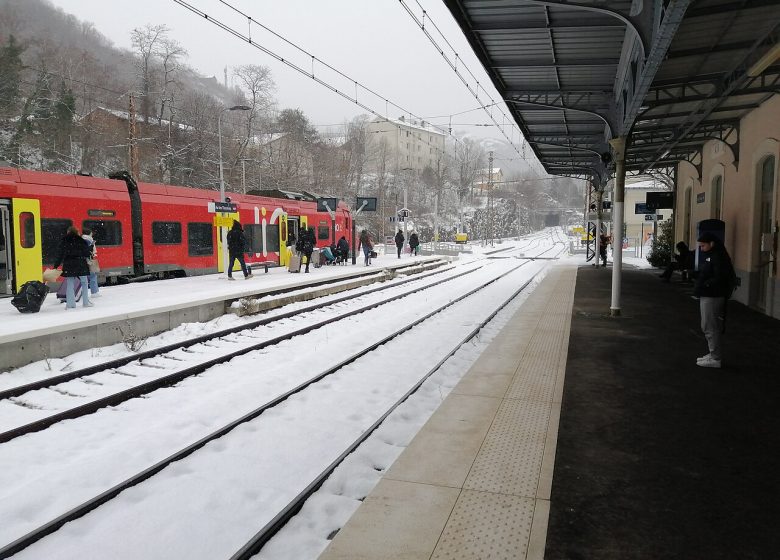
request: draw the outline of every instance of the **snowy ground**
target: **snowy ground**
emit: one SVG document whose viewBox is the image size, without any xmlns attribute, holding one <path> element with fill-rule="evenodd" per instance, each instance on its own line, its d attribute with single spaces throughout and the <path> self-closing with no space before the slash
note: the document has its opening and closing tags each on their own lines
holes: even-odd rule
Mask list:
<svg viewBox="0 0 780 560">
<path fill-rule="evenodd" d="M 457 304 L 414 329 L 209 445 L 20 553 L 13 558 L 212 559 L 229 557 L 367 426 L 418 379 L 524 281 L 550 264 L 547 260 L 527 264 L 465 304 Z M 519 264 L 518 258 L 490 259 L 480 271 L 449 283 L 446 288 L 412 295 L 379 312 L 357 315 L 333 328 L 324 328 L 256 353 L 247 354 L 172 387 L 0 445 L 0 546 L 12 540 L 254 408 L 354 350 L 459 294 Z M 451 389 L 525 299 L 526 295 L 516 299 L 471 342 L 460 349 L 336 472 L 293 521 L 262 552 L 260 558 L 315 558 L 327 544 L 327 537 L 345 521 Z M 487 248 L 478 247 L 466 260 L 479 260 L 483 251 L 506 247 L 530 255 L 552 245 L 554 232 Z M 226 327 L 234 318 L 181 327 L 164 341 Z M 77 368 L 93 354 L 69 357 Z"/>
</svg>

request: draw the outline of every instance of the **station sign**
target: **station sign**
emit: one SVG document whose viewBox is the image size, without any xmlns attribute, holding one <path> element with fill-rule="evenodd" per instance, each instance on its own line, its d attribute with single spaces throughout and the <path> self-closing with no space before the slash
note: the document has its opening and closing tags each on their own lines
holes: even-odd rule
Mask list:
<svg viewBox="0 0 780 560">
<path fill-rule="evenodd" d="M 377 197 L 356 197 L 356 209 L 361 209 L 364 211 L 377 211 Z"/>
<path fill-rule="evenodd" d="M 317 212 L 334 212 L 337 208 L 337 198 L 321 198 L 323 197 L 317 199 Z"/>
<path fill-rule="evenodd" d="M 233 213 L 237 212 L 237 204 L 228 202 L 208 202 L 208 211 L 211 213 Z"/>
<path fill-rule="evenodd" d="M 218 215 L 213 218 L 215 227 L 221 227 L 230 228 L 233 226 L 233 222 L 235 218 L 231 216 L 226 216 Z"/>
<path fill-rule="evenodd" d="M 674 209 L 674 193 L 669 191 L 665 192 L 646 192 L 646 203 L 648 208 L 656 210 L 659 209 Z"/>
<path fill-rule="evenodd" d="M 635 203 L 635 214 L 651 214 L 655 213 L 655 209 L 648 207 L 647 203 Z"/>
</svg>

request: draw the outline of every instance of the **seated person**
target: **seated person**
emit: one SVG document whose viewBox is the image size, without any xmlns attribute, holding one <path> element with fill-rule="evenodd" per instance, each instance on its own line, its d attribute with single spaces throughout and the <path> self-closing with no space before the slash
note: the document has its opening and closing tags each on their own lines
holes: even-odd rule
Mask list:
<svg viewBox="0 0 780 560">
<path fill-rule="evenodd" d="M 693 269 L 694 252 L 690 251 L 686 243 L 681 241 L 676 244 L 677 253 L 674 256 L 674 258 L 668 265 L 664 272 L 658 276 L 665 282 L 669 282 L 674 270 L 679 270 L 683 273 L 683 278 L 687 280 L 687 271 Z"/>
</svg>

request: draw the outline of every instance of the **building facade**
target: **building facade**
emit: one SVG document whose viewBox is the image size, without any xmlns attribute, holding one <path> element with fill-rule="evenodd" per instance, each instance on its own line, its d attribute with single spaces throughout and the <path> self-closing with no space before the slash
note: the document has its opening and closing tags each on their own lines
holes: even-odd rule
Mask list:
<svg viewBox="0 0 780 560">
<path fill-rule="evenodd" d="M 780 159 L 780 95 L 774 95 L 739 121 L 738 134 L 727 138 L 727 142 L 714 139 L 705 143 L 697 160 L 679 163 L 677 169 L 677 182 L 675 238 L 696 246 L 697 224 L 702 220 L 715 218 L 725 221 L 725 245 L 731 255 L 741 284 L 734 295 L 735 299 L 771 316 L 780 318 L 780 283 L 777 272 L 778 224 L 780 217 L 778 186 L 778 163 Z"/>
<path fill-rule="evenodd" d="M 436 163 L 445 152 L 445 134 L 424 121 L 407 120 L 403 116 L 398 119 L 390 119 L 378 118 L 368 123 L 366 129 L 368 140 L 374 147 L 384 144 L 386 157 L 385 167 L 391 171 L 413 170 L 419 173 L 428 166 L 436 168 Z M 372 151 L 377 154 L 377 149 Z M 373 162 L 376 167 L 378 162 Z"/>
</svg>

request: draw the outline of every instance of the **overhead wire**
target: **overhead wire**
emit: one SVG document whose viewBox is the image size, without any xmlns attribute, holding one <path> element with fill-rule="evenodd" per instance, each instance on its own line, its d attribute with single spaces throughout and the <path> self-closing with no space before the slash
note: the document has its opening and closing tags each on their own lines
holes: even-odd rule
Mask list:
<svg viewBox="0 0 780 560">
<path fill-rule="evenodd" d="M 251 38 L 251 32 L 245 35 L 231 26 L 208 14 L 185 0 L 172 0 L 178 4 L 193 13 L 205 19 L 228 33 L 254 47 L 305 76 L 306 76 L 373 115 L 395 126 L 400 132 L 403 126 L 395 120 L 373 109 L 357 98 L 357 91 L 358 87 L 385 102 L 386 107 L 390 105 L 398 109 L 404 114 L 429 124 L 439 133 L 453 138 L 456 143 L 461 141 L 452 132 L 421 117 L 394 102 L 355 79 L 332 66 L 310 52 L 284 37 L 224 0 L 219 0 L 220 3 L 246 19 L 250 27 L 254 23 L 282 41 L 310 58 L 312 63 L 311 72 L 257 42 L 256 38 Z M 355 98 L 315 74 L 314 67 L 315 61 L 354 84 L 356 91 Z M 403 125 L 426 130 L 412 122 L 404 122 Z M 430 147 L 438 149 L 438 147 L 420 138 L 417 138 Z"/>
</svg>

